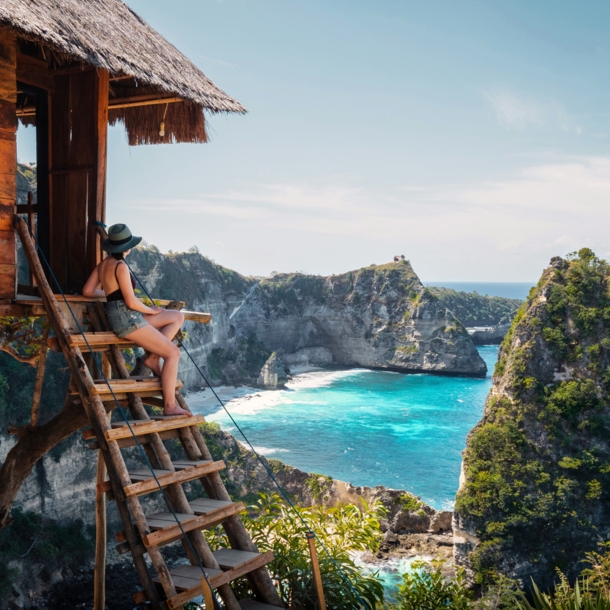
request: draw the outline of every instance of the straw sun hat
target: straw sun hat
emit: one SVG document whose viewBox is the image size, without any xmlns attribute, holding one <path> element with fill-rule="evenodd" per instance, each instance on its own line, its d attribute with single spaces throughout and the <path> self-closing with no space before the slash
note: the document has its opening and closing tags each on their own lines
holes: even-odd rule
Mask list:
<svg viewBox="0 0 610 610">
<path fill-rule="evenodd" d="M 108 237 L 102 241 L 102 248 L 109 253 L 119 253 L 124 252 L 134 247 L 140 243 L 142 239 L 142 237 L 133 236 L 129 228 L 124 224 L 116 224 L 109 227 L 107 232 Z"/>
</svg>

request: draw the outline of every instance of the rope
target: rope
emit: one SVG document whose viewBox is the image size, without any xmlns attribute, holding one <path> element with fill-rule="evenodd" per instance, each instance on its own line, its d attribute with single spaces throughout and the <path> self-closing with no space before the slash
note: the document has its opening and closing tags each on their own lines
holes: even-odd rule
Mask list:
<svg viewBox="0 0 610 610">
<path fill-rule="evenodd" d="M 215 609 L 221 610 L 221 607 L 214 593 L 203 565 L 191 542 L 187 536 L 164 490 L 157 477 L 153 467 L 127 418 L 126 414 L 120 404 L 105 373 L 101 364 L 98 360 L 89 343 L 86 336 L 77 319 L 56 277 L 39 245 L 36 243 L 37 249 L 70 312 L 74 321 L 88 348 L 96 365 L 109 389 L 119 411 L 130 431 L 136 444 L 158 487 L 163 496 L 165 502 L 172 514 L 181 531 L 184 538 L 187 542 L 193 555 L 197 560 L 198 565 L 212 593 Z M 80 371 L 78 374 L 82 382 L 83 380 Z"/>
<path fill-rule="evenodd" d="M 270 469 L 261 458 L 244 432 L 227 408 L 212 386 L 195 360 L 180 338 L 178 336 L 177 339 L 189 359 L 212 392 L 217 400 L 229 417 L 242 436 L 249 447 L 263 467 L 288 504 L 311 534 L 313 535 L 320 546 L 325 552 L 343 579 L 348 585 L 364 608 L 370 607 L 365 603 L 357 590 L 341 569 L 324 544 L 305 520 L 287 494 Z M 144 284 L 132 270 L 128 263 L 126 263 L 131 272 L 142 288 L 147 297 L 154 303 Z"/>
</svg>

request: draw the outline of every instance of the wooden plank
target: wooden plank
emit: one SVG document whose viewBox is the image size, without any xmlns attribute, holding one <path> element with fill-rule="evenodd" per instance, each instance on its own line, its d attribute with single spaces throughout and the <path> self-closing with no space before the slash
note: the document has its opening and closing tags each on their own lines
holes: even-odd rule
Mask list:
<svg viewBox="0 0 610 610">
<path fill-rule="evenodd" d="M 176 417 L 171 420 L 166 420 L 161 422 L 153 421 L 133 427 L 137 436 L 154 433 L 159 433 L 164 431 L 175 430 L 186 427 L 197 425 L 204 422 L 204 417 L 200 415 L 194 415 L 190 417 Z M 115 440 L 133 437 L 127 426 L 123 425 L 122 427 L 109 430 L 106 433 L 107 440 Z"/>
<path fill-rule="evenodd" d="M 179 436 L 179 431 L 174 429 L 174 430 L 161 431 L 158 435 L 161 440 L 168 440 L 180 437 Z M 125 438 L 117 440 L 117 444 L 121 449 L 131 447 L 137 445 L 135 440 L 132 436 Z M 138 433 L 137 438 L 139 443 L 143 445 L 154 442 L 150 434 L 140 435 Z"/>
<path fill-rule="evenodd" d="M 170 513 L 159 514 L 168 517 L 164 519 L 159 518 L 153 519 L 154 515 L 147 519 L 151 529 L 155 529 L 155 525 L 160 526 L 157 531 L 143 537 L 143 541 L 146 547 L 157 545 L 157 546 L 171 542 L 181 537 L 185 533 L 197 529 L 204 529 L 213 527 L 225 520 L 228 516 L 236 515 L 245 510 L 245 504 L 238 502 L 225 507 L 221 507 L 211 511 L 206 514 L 197 516 L 193 515 L 182 515 L 183 518 L 178 517 L 181 522 L 181 528 L 175 521 L 174 516 Z"/>
<path fill-rule="evenodd" d="M 229 500 L 219 500 L 208 498 L 199 498 L 192 501 L 189 504 L 191 508 L 196 515 L 202 514 L 206 514 L 214 510 L 228 506 L 233 504 L 233 502 Z"/>
<path fill-rule="evenodd" d="M 6 130 L 10 133 L 16 132 L 17 126 L 16 108 L 15 103 L 0 98 L 0 125 L 2 129 Z"/>
<path fill-rule="evenodd" d="M 44 89 L 48 91 L 54 91 L 54 79 L 49 70 L 48 62 L 17 52 L 16 57 L 16 77 L 18 81 Z"/>
<path fill-rule="evenodd" d="M 175 470 L 182 470 L 196 466 L 197 466 L 208 461 L 209 460 L 180 460 L 176 461 L 172 461 Z"/>
<path fill-rule="evenodd" d="M 154 378 L 149 381 L 110 380 L 110 386 L 113 392 L 118 391 L 123 393 L 152 392 L 161 392 L 162 388 L 160 380 Z M 107 394 L 111 393 L 111 390 L 105 382 L 103 383 L 96 383 L 93 388 L 93 392 L 99 394 Z M 178 379 L 176 383 L 176 388 L 181 388 L 184 384 Z"/>
<path fill-rule="evenodd" d="M 0 305 L 0 316 L 27 317 L 33 316 L 33 308 L 29 306 L 20 305 L 14 304 L 6 305 Z M 0 273 L 1 276 L 1 270 Z"/>
<path fill-rule="evenodd" d="M 270 563 L 274 560 L 274 555 L 271 551 L 264 554 L 257 554 L 257 556 L 251 560 L 241 564 L 237 567 L 224 573 L 228 574 L 231 582 L 232 581 L 245 575 L 254 570 L 261 568 Z M 213 554 L 216 556 L 217 551 Z"/>
<path fill-rule="evenodd" d="M 115 345 L 122 346 L 132 346 L 136 344 L 125 339 L 120 338 L 113 332 L 107 331 L 109 332 L 87 332 L 83 334 L 75 334 L 68 337 L 69 343 L 82 349 L 87 347 L 87 344 L 92 347 Z"/>
<path fill-rule="evenodd" d="M 210 462 L 201 466 L 177 472 L 172 472 L 158 476 L 156 480 L 153 478 L 126 486 L 124 489 L 126 496 L 144 495 L 158 490 L 158 483 L 163 487 L 176 483 L 182 483 L 205 476 L 211 472 L 217 472 L 225 468 L 224 461 L 217 461 L 215 462 Z"/>
<path fill-rule="evenodd" d="M 168 599 L 166 603 L 170 609 L 179 608 L 187 602 L 203 594 L 201 579 L 202 576 L 200 568 L 193 566 L 180 566 L 183 568 L 182 573 L 174 574 L 180 568 L 170 571 L 172 581 L 176 583 L 175 587 L 183 592 Z M 227 572 L 205 568 L 206 574 L 209 582 L 212 588 L 217 588 L 224 584 L 231 582 Z M 199 574 L 199 579 L 192 578 L 198 573 L 194 571 L 186 572 L 185 568 L 195 568 Z M 156 582 L 157 578 L 152 580 Z"/>
<path fill-rule="evenodd" d="M 55 294 L 54 296 L 56 300 L 63 300 L 65 298 L 68 302 L 73 303 L 94 304 L 98 302 L 105 303 L 107 298 L 103 297 L 85 297 L 81 295 L 73 295 L 67 294 L 63 295 L 59 294 Z M 42 303 L 42 299 L 39 297 L 33 297 L 26 295 L 17 295 L 16 300 L 20 303 L 33 305 Z M 173 303 L 178 303 L 180 308 L 184 307 L 184 302 L 164 299 L 154 299 L 155 303 L 162 307 L 164 307 Z M 148 302 L 148 298 L 140 298 L 140 302 Z"/>
<path fill-rule="evenodd" d="M 181 312 L 184 316 L 185 320 L 187 320 L 205 324 L 209 323 L 212 319 L 212 314 L 208 313 L 197 312 L 189 311 L 183 311 Z"/>
<path fill-rule="evenodd" d="M 213 553 L 218 563 L 223 570 L 232 570 L 238 568 L 247 563 L 254 560 L 260 556 L 260 553 L 238 550 L 239 549 L 221 548 L 213 552 Z"/>
</svg>

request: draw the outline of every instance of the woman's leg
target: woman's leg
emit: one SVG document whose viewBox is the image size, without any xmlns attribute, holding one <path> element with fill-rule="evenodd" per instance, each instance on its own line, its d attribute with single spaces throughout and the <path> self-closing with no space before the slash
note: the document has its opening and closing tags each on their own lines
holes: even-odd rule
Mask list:
<svg viewBox="0 0 610 610">
<path fill-rule="evenodd" d="M 180 329 L 184 322 L 184 317 L 181 312 L 174 310 L 165 310 L 160 313 L 155 315 L 147 314 L 143 316 L 149 324 L 160 332 L 171 341 Z M 160 360 L 159 355 L 152 353 L 148 353 L 144 360 L 144 364 L 153 371 L 154 375 L 161 376 Z"/>
<path fill-rule="evenodd" d="M 161 371 L 161 379 L 164 401 L 164 415 L 184 415 L 189 413 L 176 405 L 175 400 L 176 383 L 180 352 L 179 348 L 172 343 L 169 339 L 156 329 L 148 325 L 127 335 L 126 338 L 148 351 L 164 359 L 164 364 Z"/>
</svg>

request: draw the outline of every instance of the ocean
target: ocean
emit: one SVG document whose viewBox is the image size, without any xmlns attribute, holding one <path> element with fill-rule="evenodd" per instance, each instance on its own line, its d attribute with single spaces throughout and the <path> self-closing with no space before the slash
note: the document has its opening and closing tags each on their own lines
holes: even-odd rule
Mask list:
<svg viewBox="0 0 610 610">
<path fill-rule="evenodd" d="M 525 300 L 530 290 L 535 283 L 523 282 L 448 282 L 437 281 L 439 282 L 423 282 L 427 286 L 433 286 L 449 288 L 457 291 L 472 292 L 477 291 L 480 295 L 497 296 Z"/>
<path fill-rule="evenodd" d="M 490 371 L 485 379 L 397 373 L 359 369 L 343 371 L 316 371 L 297 376 L 285 390 L 270 392 L 243 389 L 240 397 L 227 403 L 227 408 L 256 449 L 267 457 L 276 458 L 301 470 L 323 474 L 357 485 L 373 486 L 380 485 L 412 492 L 437 509 L 452 510 L 458 485 L 461 457 L 467 433 L 480 419 L 498 352 L 498 346 L 482 346 L 479 350 Z M 188 396 L 192 412 L 205 414 L 207 421 L 214 421 L 243 441 L 227 413 L 212 402 L 210 390 Z"/>
</svg>

